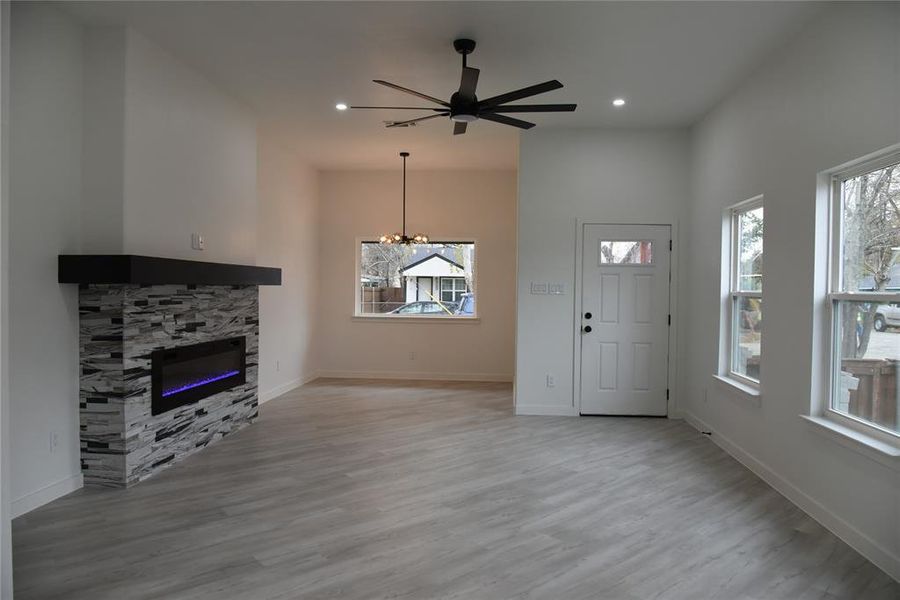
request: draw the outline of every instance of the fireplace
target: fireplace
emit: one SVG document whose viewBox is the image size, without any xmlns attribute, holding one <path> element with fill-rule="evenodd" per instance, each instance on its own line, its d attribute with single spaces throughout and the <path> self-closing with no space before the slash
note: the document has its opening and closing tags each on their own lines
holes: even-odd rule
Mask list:
<svg viewBox="0 0 900 600">
<path fill-rule="evenodd" d="M 212 395 L 246 383 L 246 337 L 237 337 L 153 351 L 151 355 L 151 415 L 158 415 L 184 405 L 196 402 Z"/>
<path fill-rule="evenodd" d="M 225 264 L 132 255 L 60 255 L 58 277 L 60 284 L 78 284 L 80 373 L 79 416 L 82 473 L 87 484 L 125 488 L 137 483 L 253 423 L 258 418 L 259 285 L 281 285 L 281 269 L 251 265 Z"/>
</svg>

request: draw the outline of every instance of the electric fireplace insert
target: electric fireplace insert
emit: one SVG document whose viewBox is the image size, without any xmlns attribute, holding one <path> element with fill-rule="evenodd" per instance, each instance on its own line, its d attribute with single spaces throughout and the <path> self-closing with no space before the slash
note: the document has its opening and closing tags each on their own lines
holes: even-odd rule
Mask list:
<svg viewBox="0 0 900 600">
<path fill-rule="evenodd" d="M 151 358 L 152 398 L 151 413 L 157 415 L 245 383 L 246 379 L 246 337 L 236 337 L 180 347 L 152 351 Z"/>
</svg>

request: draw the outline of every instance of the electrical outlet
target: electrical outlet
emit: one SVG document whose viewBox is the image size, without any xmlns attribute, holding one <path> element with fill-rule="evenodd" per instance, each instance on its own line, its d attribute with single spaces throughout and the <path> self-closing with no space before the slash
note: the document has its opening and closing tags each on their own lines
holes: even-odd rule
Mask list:
<svg viewBox="0 0 900 600">
<path fill-rule="evenodd" d="M 55 454 L 59 447 L 59 431 L 50 431 L 50 441 L 49 439 L 50 446 L 50 453 Z"/>
<path fill-rule="evenodd" d="M 416 358 L 416 354 L 414 351 L 410 351 L 412 352 L 409 352 L 409 359 L 410 361 L 414 361 Z"/>
<path fill-rule="evenodd" d="M 193 233 L 191 236 L 191 245 L 192 249 L 201 251 L 205 249 L 205 240 L 202 234 L 198 233 Z"/>
<path fill-rule="evenodd" d="M 546 377 L 546 387 L 551 388 L 555 387 L 555 376 L 551 374 L 547 374 Z"/>
</svg>

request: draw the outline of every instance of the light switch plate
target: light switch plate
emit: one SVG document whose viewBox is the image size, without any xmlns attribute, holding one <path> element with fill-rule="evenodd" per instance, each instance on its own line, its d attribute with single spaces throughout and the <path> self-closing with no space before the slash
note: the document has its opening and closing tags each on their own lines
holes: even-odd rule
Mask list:
<svg viewBox="0 0 900 600">
<path fill-rule="evenodd" d="M 549 283 L 548 286 L 548 293 L 552 295 L 564 295 L 566 286 L 564 283 Z"/>
<path fill-rule="evenodd" d="M 194 250 L 205 250 L 205 240 L 202 234 L 198 233 L 193 233 L 191 237 L 191 245 Z"/>
<path fill-rule="evenodd" d="M 531 282 L 531 295 L 542 295 L 548 293 L 548 284 L 540 282 Z"/>
</svg>

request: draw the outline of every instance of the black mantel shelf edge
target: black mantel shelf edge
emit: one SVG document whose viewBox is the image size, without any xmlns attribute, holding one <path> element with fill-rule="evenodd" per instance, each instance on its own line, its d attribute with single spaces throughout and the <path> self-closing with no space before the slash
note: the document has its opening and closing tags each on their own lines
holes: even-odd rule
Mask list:
<svg viewBox="0 0 900 600">
<path fill-rule="evenodd" d="M 139 284 L 143 285 L 160 284 L 235 285 L 281 285 L 281 268 L 206 262 L 135 255 L 59 255 L 58 260 L 58 283 L 91 284 Z"/>
</svg>

